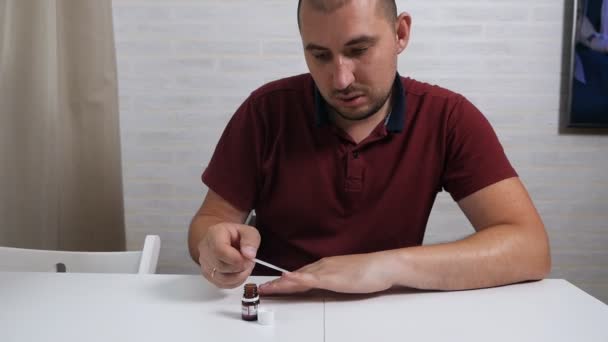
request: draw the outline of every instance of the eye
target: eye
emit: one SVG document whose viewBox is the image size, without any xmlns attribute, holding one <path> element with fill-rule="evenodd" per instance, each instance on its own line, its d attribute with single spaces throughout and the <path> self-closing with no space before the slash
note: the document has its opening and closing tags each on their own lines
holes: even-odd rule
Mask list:
<svg viewBox="0 0 608 342">
<path fill-rule="evenodd" d="M 354 48 L 350 50 L 350 55 L 355 57 L 363 55 L 368 49 L 367 47 L 364 47 L 360 48 Z"/>
<path fill-rule="evenodd" d="M 317 53 L 312 53 L 313 57 L 317 60 L 324 62 L 329 61 L 331 58 L 331 54 L 328 52 L 319 52 Z"/>
</svg>

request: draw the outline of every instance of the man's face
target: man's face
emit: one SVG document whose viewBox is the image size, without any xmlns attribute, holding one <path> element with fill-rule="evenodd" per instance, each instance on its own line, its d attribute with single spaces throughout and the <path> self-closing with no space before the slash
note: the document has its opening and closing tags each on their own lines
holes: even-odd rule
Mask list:
<svg viewBox="0 0 608 342">
<path fill-rule="evenodd" d="M 305 0 L 302 5 L 300 14 L 301 26 L 301 34 L 305 51 L 305 58 L 312 77 L 327 103 L 344 117 L 354 120 L 365 118 L 377 112 L 384 104 L 390 93 L 395 76 L 398 52 L 395 23 L 390 22 L 377 8 L 376 1 L 364 0 L 353 0 L 343 6 L 328 13 L 312 8 Z"/>
</svg>

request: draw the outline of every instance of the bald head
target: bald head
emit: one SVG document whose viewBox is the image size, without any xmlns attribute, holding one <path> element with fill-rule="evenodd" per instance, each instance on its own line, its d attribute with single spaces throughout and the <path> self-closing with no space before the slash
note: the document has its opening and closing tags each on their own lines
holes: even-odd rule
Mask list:
<svg viewBox="0 0 608 342">
<path fill-rule="evenodd" d="M 298 3 L 297 15 L 298 19 L 298 27 L 301 28 L 300 11 L 303 2 L 305 2 L 311 6 L 315 10 L 327 13 L 332 12 L 351 2 L 353 0 L 299 0 Z M 395 0 L 376 0 L 377 14 L 384 16 L 390 23 L 394 23 L 397 18 L 397 9 Z"/>
</svg>

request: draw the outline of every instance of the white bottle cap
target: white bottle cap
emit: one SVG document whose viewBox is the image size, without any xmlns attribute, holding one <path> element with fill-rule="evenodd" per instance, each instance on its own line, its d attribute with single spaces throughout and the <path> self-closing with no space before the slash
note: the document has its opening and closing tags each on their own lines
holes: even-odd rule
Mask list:
<svg viewBox="0 0 608 342">
<path fill-rule="evenodd" d="M 274 322 L 274 311 L 270 310 L 260 309 L 258 311 L 258 323 L 264 325 L 272 325 Z"/>
</svg>

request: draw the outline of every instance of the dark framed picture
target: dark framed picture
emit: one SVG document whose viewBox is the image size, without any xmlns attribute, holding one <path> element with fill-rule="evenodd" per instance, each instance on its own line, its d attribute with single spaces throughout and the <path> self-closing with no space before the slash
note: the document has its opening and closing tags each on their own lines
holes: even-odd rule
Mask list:
<svg viewBox="0 0 608 342">
<path fill-rule="evenodd" d="M 608 128 L 608 0 L 573 0 L 572 39 L 570 49 L 570 69 L 568 98 L 566 110 L 566 126 L 573 128 Z"/>
</svg>

